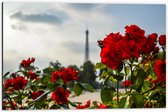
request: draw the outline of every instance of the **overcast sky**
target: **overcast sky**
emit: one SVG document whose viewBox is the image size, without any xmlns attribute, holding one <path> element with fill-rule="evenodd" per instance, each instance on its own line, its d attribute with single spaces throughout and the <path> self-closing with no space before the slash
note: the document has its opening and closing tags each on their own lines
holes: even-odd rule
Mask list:
<svg viewBox="0 0 168 112">
<path fill-rule="evenodd" d="M 27 2 L 5 2 L 4 5 L 4 66 L 4 72 L 12 70 L 14 71 L 17 70 L 18 66 L 22 59 L 26 59 L 29 57 L 35 57 L 36 59 L 35 65 L 41 69 L 47 67 L 49 64 L 49 62 L 58 60 L 64 66 L 75 64 L 79 66 L 83 64 L 84 60 L 85 38 L 85 32 L 87 27 L 89 31 L 89 39 L 90 59 L 94 64 L 100 61 L 100 49 L 97 45 L 97 40 L 102 39 L 108 34 L 112 32 L 119 32 L 124 34 L 125 29 L 123 28 L 127 25 L 136 24 L 142 28 L 146 31 L 146 35 L 154 32 L 159 34 L 165 34 L 166 30 L 166 9 L 165 5 L 145 5 L 137 4 L 139 5 L 131 4 L 92 4 L 58 3 L 54 3 Z"/>
</svg>

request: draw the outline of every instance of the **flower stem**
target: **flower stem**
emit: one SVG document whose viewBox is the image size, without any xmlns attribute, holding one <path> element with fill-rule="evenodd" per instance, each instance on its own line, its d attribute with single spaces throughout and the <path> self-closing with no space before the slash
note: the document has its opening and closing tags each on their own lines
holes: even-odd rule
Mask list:
<svg viewBox="0 0 168 112">
<path fill-rule="evenodd" d="M 119 103 L 119 81 L 117 79 L 117 106 Z"/>
</svg>

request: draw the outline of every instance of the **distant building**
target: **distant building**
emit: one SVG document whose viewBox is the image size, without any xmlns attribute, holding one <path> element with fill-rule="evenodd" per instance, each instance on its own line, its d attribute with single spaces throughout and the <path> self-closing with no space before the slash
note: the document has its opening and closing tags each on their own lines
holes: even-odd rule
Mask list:
<svg viewBox="0 0 168 112">
<path fill-rule="evenodd" d="M 85 58 L 84 62 L 90 61 L 89 60 L 89 32 L 87 28 L 86 30 L 85 34 L 86 32 L 86 37 L 85 50 Z"/>
</svg>

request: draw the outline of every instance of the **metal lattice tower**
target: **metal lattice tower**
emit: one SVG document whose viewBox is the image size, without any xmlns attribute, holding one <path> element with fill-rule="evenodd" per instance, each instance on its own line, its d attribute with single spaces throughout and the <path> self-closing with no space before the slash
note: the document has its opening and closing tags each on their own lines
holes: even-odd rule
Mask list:
<svg viewBox="0 0 168 112">
<path fill-rule="evenodd" d="M 88 38 L 89 33 L 88 28 L 85 33 L 86 33 L 86 37 L 85 50 L 85 62 L 89 61 L 89 36 Z"/>
</svg>

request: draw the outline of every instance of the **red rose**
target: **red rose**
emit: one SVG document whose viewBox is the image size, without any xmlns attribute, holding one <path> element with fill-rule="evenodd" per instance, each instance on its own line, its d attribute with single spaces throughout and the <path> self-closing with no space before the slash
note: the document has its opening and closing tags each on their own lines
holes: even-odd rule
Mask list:
<svg viewBox="0 0 168 112">
<path fill-rule="evenodd" d="M 152 52 L 156 45 L 156 40 L 158 35 L 155 33 L 150 34 L 142 43 L 142 46 L 141 47 L 142 53 L 148 53 Z"/>
<path fill-rule="evenodd" d="M 125 80 L 127 81 L 122 82 L 122 87 L 127 87 L 131 85 L 133 83 L 129 80 Z"/>
<path fill-rule="evenodd" d="M 154 70 L 157 77 L 160 82 L 162 82 L 166 81 L 166 63 L 164 59 L 164 61 L 162 60 L 157 60 L 154 66 Z"/>
<path fill-rule="evenodd" d="M 99 106 L 98 104 L 99 109 L 104 109 L 109 107 L 104 104 L 100 104 Z"/>
<path fill-rule="evenodd" d="M 28 58 L 27 60 L 22 60 L 21 65 L 23 67 L 31 66 L 29 65 L 35 61 L 35 58 L 30 58 L 32 59 Z"/>
<path fill-rule="evenodd" d="M 15 78 L 13 78 L 12 83 L 13 83 L 13 87 L 15 90 L 24 89 L 25 85 L 26 86 L 28 82 L 28 80 L 26 80 L 23 76 L 19 76 Z"/>
<path fill-rule="evenodd" d="M 88 100 L 84 106 L 81 104 L 77 104 L 79 105 L 75 108 L 80 109 L 84 109 L 89 107 L 90 105 L 90 100 Z"/>
<path fill-rule="evenodd" d="M 112 33 L 110 34 L 104 39 L 102 43 L 103 47 L 102 47 L 100 55 L 101 59 L 102 64 L 103 63 L 112 69 L 117 69 L 121 66 L 120 65 L 122 58 L 122 53 L 121 42 L 120 44 L 122 37 L 119 33 L 113 34 L 115 33 Z"/>
<path fill-rule="evenodd" d="M 126 26 L 125 29 L 126 29 L 125 32 L 125 36 L 121 45 L 123 46 L 123 59 L 135 58 L 139 58 L 140 54 L 140 50 L 142 45 L 140 44 L 146 39 L 145 36 L 145 31 L 138 27 L 139 26 L 133 25 L 129 25 L 131 26 Z"/>
<path fill-rule="evenodd" d="M 84 106 L 84 108 L 88 108 L 90 105 L 90 100 L 88 100 Z"/>
<path fill-rule="evenodd" d="M 53 82 L 57 81 L 60 77 L 60 73 L 57 69 L 57 71 L 53 72 L 51 76 L 51 81 Z"/>
<path fill-rule="evenodd" d="M 59 87 L 58 86 L 57 90 L 52 93 L 52 100 L 55 100 L 57 104 L 66 104 L 68 100 L 68 97 L 70 93 L 69 91 L 64 89 L 65 88 Z"/>
<path fill-rule="evenodd" d="M 84 106 L 80 104 L 78 104 L 76 108 L 77 109 L 84 109 Z"/>
<path fill-rule="evenodd" d="M 31 96 L 33 100 L 40 96 L 45 92 L 41 90 L 39 91 L 33 92 L 32 91 Z"/>
<path fill-rule="evenodd" d="M 153 51 L 153 55 L 159 52 L 159 47 L 154 47 Z"/>
<path fill-rule="evenodd" d="M 161 35 L 159 38 L 159 43 L 161 46 L 166 45 L 166 35 Z"/>
<path fill-rule="evenodd" d="M 34 72 L 30 71 L 28 71 L 29 77 L 31 79 L 36 79 L 37 81 L 38 77 Z"/>
<path fill-rule="evenodd" d="M 142 42 L 145 37 L 145 31 L 137 26 L 138 25 L 129 25 L 131 26 L 126 26 L 125 29 L 125 34 L 127 39 L 128 37 L 128 40 L 132 40 L 132 39 L 138 42 Z"/>
<path fill-rule="evenodd" d="M 78 71 L 77 71 L 70 67 L 71 68 L 64 68 L 60 71 L 58 71 L 58 70 L 52 73 L 51 80 L 53 82 L 57 81 L 58 79 L 62 79 L 64 83 L 67 83 L 72 80 L 77 80 L 78 78 Z"/>
<path fill-rule="evenodd" d="M 12 79 L 7 79 L 4 85 L 4 86 L 6 89 L 10 87 L 12 87 Z"/>
</svg>

